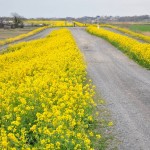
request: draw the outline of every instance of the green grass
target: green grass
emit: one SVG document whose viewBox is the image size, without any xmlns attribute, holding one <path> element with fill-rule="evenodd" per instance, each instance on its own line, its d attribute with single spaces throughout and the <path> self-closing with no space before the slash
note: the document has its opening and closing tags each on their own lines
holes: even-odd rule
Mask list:
<svg viewBox="0 0 150 150">
<path fill-rule="evenodd" d="M 142 25 L 143 24 L 139 25 L 141 24 L 137 25 L 136 24 L 129 26 L 129 29 L 133 31 L 137 31 L 146 32 L 150 32 L 150 24 L 146 24 Z"/>
</svg>

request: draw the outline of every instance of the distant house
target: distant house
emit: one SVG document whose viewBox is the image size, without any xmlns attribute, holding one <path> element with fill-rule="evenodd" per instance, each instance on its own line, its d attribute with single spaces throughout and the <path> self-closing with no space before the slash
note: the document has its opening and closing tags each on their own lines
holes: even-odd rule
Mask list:
<svg viewBox="0 0 150 150">
<path fill-rule="evenodd" d="M 11 20 L 5 20 L 4 19 L 3 24 L 13 24 L 13 21 Z"/>
<path fill-rule="evenodd" d="M 3 23 L 0 23 L 0 28 L 3 28 L 4 27 Z"/>
<path fill-rule="evenodd" d="M 3 23 L 3 28 L 6 29 L 12 29 L 16 28 L 16 26 L 13 21 L 9 20 L 10 21 L 4 20 Z M 17 27 L 22 28 L 24 27 L 24 24 L 23 23 L 19 23 Z"/>
<path fill-rule="evenodd" d="M 13 21 L 9 21 L 5 20 L 3 22 L 3 28 L 5 29 L 9 29 L 14 28 L 14 24 Z"/>
<path fill-rule="evenodd" d="M 4 29 L 11 29 L 12 27 L 12 26 L 8 24 L 9 25 L 5 24 L 4 27 Z"/>
<path fill-rule="evenodd" d="M 4 19 L 2 18 L 0 18 L 0 28 L 3 28 L 4 26 L 4 21 L 3 23 Z"/>
</svg>

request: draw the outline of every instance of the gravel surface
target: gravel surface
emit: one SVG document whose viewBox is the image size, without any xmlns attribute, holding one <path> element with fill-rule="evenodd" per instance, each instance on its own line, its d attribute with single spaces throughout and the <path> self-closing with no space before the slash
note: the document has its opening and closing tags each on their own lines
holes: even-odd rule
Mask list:
<svg viewBox="0 0 150 150">
<path fill-rule="evenodd" d="M 30 36 L 28 37 L 15 42 L 12 43 L 14 44 L 21 42 L 28 41 L 29 41 L 41 38 L 43 38 L 49 34 L 52 30 L 57 29 L 55 28 L 49 28 L 47 29 L 46 29 L 32 36 Z M 5 50 L 3 49 L 5 49 L 11 44 L 13 44 L 11 43 L 1 46 L 0 47 L 0 52 L 4 52 Z"/>
<path fill-rule="evenodd" d="M 108 108 L 112 111 L 112 116 L 116 122 L 116 131 L 121 142 L 121 144 L 117 147 L 121 150 L 150 150 L 150 71 L 147 70 L 141 67 L 131 60 L 120 51 L 116 49 L 116 48 L 106 41 L 98 37 L 89 34 L 82 29 L 78 28 L 70 28 L 71 31 L 79 47 L 84 55 L 85 59 L 87 63 L 87 68 L 89 76 L 91 77 L 94 83 L 97 87 L 97 90 L 106 101 Z"/>
</svg>

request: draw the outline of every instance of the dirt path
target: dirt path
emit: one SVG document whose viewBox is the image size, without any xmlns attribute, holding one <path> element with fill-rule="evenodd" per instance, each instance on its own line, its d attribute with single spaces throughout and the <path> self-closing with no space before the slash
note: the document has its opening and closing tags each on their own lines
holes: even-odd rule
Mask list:
<svg viewBox="0 0 150 150">
<path fill-rule="evenodd" d="M 75 28 L 70 28 L 71 31 L 79 47 L 83 53 L 87 63 L 88 68 L 88 72 L 94 83 L 97 87 L 98 91 L 107 102 L 108 104 L 108 108 L 112 111 L 113 117 L 117 122 L 116 129 L 119 134 L 119 138 L 122 142 L 119 147 L 120 150 L 150 150 L 150 89 L 150 71 L 147 70 L 139 66 L 131 60 L 120 51 L 110 44 L 102 39 L 91 35 L 87 33 L 83 29 Z"/>
<path fill-rule="evenodd" d="M 29 41 L 37 39 L 42 38 L 48 35 L 52 30 L 57 29 L 55 28 L 49 28 L 47 29 L 46 29 L 32 36 L 30 36 L 28 37 L 15 42 L 13 42 L 13 44 L 19 43 L 20 42 Z M 4 51 L 4 49 L 6 49 L 11 43 L 1 46 L 0 47 L 0 53 Z"/>
</svg>

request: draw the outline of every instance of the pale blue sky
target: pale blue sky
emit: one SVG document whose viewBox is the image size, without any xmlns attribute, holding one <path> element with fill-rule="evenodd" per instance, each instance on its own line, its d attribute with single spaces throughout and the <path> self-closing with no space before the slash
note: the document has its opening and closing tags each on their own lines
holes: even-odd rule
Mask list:
<svg viewBox="0 0 150 150">
<path fill-rule="evenodd" d="M 117 16 L 138 15 L 143 15 L 147 14 L 150 15 L 150 0 L 0 0 L 0 16 L 10 16 L 11 12 L 16 12 L 21 15 L 25 17 L 68 17 L 66 16 L 74 17 L 89 16 L 106 15 Z"/>
</svg>

